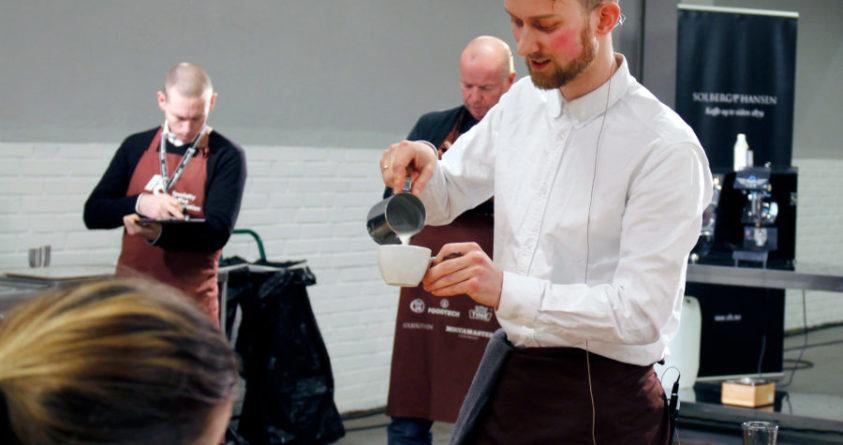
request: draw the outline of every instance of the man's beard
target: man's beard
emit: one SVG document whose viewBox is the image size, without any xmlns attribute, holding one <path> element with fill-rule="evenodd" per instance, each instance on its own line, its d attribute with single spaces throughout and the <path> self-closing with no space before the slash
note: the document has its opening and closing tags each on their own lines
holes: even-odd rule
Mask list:
<svg viewBox="0 0 843 445">
<path fill-rule="evenodd" d="M 555 89 L 560 88 L 575 78 L 587 68 L 596 56 L 596 43 L 593 38 L 590 26 L 586 26 L 580 34 L 580 43 L 583 48 L 582 53 L 564 67 L 557 64 L 555 60 L 551 58 L 550 61 L 552 72 L 545 74 L 546 73 L 533 72 L 530 65 L 529 58 L 527 58 L 527 67 L 534 85 L 541 89 Z"/>
</svg>

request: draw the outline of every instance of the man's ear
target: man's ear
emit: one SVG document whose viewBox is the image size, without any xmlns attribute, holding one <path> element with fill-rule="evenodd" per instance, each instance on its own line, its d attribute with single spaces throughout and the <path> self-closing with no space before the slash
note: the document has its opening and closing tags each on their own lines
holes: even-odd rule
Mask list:
<svg viewBox="0 0 843 445">
<path fill-rule="evenodd" d="M 157 100 L 159 108 L 163 111 L 165 111 L 166 100 L 166 96 L 164 92 L 158 90 L 157 95 Z"/>
<path fill-rule="evenodd" d="M 214 108 L 217 96 L 217 92 L 213 93 L 209 101 L 208 113 L 210 113 Z"/>
<path fill-rule="evenodd" d="M 614 29 L 618 22 L 620 15 L 620 8 L 618 4 L 612 1 L 608 1 L 602 3 L 595 8 L 594 12 L 597 18 L 597 23 L 595 27 L 595 32 L 597 36 L 601 36 L 609 34 Z"/>
</svg>

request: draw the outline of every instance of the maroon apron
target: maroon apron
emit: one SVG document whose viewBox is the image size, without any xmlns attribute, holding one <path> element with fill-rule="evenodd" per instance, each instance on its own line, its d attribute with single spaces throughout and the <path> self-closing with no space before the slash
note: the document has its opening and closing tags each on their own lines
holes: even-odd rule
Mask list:
<svg viewBox="0 0 843 445">
<path fill-rule="evenodd" d="M 506 359 L 490 399 L 464 443 L 473 445 L 514 444 L 667 444 L 669 436 L 669 412 L 661 384 L 652 366 L 639 366 L 623 363 L 592 353 L 587 354 L 583 349 L 563 347 L 514 348 Z"/>
<path fill-rule="evenodd" d="M 455 422 L 460 408 L 489 339 L 499 327 L 493 309 L 475 302 L 465 294 L 443 298 L 430 295 L 420 286 L 413 288 L 401 288 L 391 366 L 390 386 L 386 413 L 393 417 L 415 417 L 447 422 Z M 493 216 L 467 212 L 446 226 L 428 226 L 411 239 L 411 244 L 429 247 L 435 255 L 445 243 L 475 241 L 488 255 L 492 256 L 493 236 Z M 439 149 L 439 157 L 458 136 L 461 124 L 459 120 Z"/>
<path fill-rule="evenodd" d="M 116 276 L 145 276 L 176 287 L 195 299 L 201 307 L 218 323 L 219 313 L 217 271 L 221 250 L 211 252 L 169 251 L 156 246 L 149 245 L 144 238 L 137 236 L 129 236 L 124 230 L 121 253 L 118 260 Z M 196 154 L 189 162 L 170 193 L 184 202 L 191 218 L 204 218 L 205 189 L 207 176 L 208 142 L 207 133 L 198 145 Z M 162 131 L 160 128 L 135 168 L 127 192 L 127 196 L 151 192 L 145 188 L 153 176 L 160 175 L 159 148 Z M 168 172 L 173 172 L 181 160 L 182 156 L 167 153 Z"/>
</svg>

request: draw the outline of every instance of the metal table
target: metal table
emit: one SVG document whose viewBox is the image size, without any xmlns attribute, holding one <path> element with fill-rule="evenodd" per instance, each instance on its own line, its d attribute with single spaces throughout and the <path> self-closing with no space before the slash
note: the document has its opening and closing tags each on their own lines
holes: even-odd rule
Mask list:
<svg viewBox="0 0 843 445">
<path fill-rule="evenodd" d="M 688 264 L 686 281 L 690 282 L 781 289 L 795 289 L 843 292 L 843 267 L 839 267 L 823 265 L 797 265 L 795 271 L 784 270 L 736 267 L 696 264 Z"/>
<path fill-rule="evenodd" d="M 785 432 L 801 443 L 843 443 L 843 419 L 833 417 L 824 413 L 807 415 L 800 412 L 792 412 L 788 399 L 785 404 L 780 399 L 790 394 L 777 390 L 777 410 L 769 408 L 754 409 L 723 405 L 719 403 L 719 391 L 711 386 L 700 388 L 698 383 L 694 390 L 680 390 L 680 399 L 682 403 L 680 411 L 680 427 L 684 424 L 691 427 L 696 424 L 710 428 L 714 425 L 726 425 L 742 419 L 753 418 L 778 423 L 782 428 L 781 434 Z M 843 267 L 817 264 L 797 264 L 796 271 L 698 264 L 688 264 L 686 279 L 688 282 L 751 287 L 843 292 Z M 826 404 L 830 396 L 824 396 Z M 843 398 L 838 403 L 843 404 Z"/>
<path fill-rule="evenodd" d="M 30 268 L 5 270 L 0 273 L 0 319 L 4 312 L 14 305 L 54 287 L 66 284 L 93 279 L 107 278 L 113 276 L 116 267 L 112 265 L 90 265 L 86 266 L 53 266 L 42 268 Z"/>
</svg>

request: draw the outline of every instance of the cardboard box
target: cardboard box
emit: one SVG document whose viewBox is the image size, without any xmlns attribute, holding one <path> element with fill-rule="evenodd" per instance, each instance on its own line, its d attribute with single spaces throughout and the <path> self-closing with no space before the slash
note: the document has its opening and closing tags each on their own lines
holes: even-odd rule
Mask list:
<svg viewBox="0 0 843 445">
<path fill-rule="evenodd" d="M 725 405 L 731 405 L 755 408 L 756 407 L 772 405 L 775 401 L 775 383 L 759 379 L 744 378 L 739 380 L 724 381 L 721 386 L 721 403 Z"/>
</svg>

